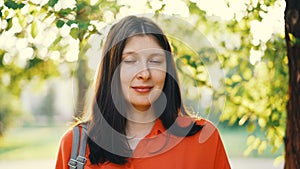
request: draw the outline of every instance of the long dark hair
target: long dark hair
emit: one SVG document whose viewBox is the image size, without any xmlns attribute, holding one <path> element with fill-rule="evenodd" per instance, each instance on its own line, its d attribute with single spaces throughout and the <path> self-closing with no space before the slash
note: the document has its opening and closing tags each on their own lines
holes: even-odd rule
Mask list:
<svg viewBox="0 0 300 169">
<path fill-rule="evenodd" d="M 184 137 L 193 135 L 203 128 L 192 122 L 188 127 L 182 127 L 177 124 L 176 120 L 179 115 L 189 115 L 185 109 L 182 102 L 176 69 L 173 58 L 170 45 L 162 30 L 152 21 L 145 17 L 129 16 L 124 18 L 114 25 L 112 27 L 109 32 L 103 48 L 102 59 L 99 68 L 95 88 L 95 95 L 93 99 L 92 112 L 91 116 L 88 122 L 89 126 L 89 134 L 88 143 L 90 150 L 89 156 L 91 163 L 95 164 L 107 162 L 108 161 L 117 164 L 125 164 L 132 153 L 128 145 L 125 135 L 126 118 L 118 111 L 127 105 L 126 104 L 123 97 L 120 85 L 119 72 L 118 67 L 122 60 L 122 53 L 126 43 L 126 39 L 132 36 L 139 35 L 149 35 L 154 37 L 162 48 L 162 49 L 166 51 L 167 71 L 163 91 L 167 101 L 166 106 L 162 113 L 158 118 L 161 119 L 163 126 L 171 134 Z M 158 102 L 162 98 L 157 98 Z"/>
</svg>

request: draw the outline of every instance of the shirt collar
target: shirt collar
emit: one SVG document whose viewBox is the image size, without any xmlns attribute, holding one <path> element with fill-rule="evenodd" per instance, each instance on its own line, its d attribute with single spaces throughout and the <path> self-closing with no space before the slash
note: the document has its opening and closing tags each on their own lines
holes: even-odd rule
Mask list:
<svg viewBox="0 0 300 169">
<path fill-rule="evenodd" d="M 205 123 L 206 122 L 202 119 L 198 119 L 185 116 L 178 116 L 176 120 L 176 121 L 180 126 L 185 127 L 189 126 L 191 123 L 195 122 L 199 125 L 204 125 Z M 160 134 L 165 132 L 166 130 L 163 125 L 161 119 L 157 118 L 159 119 L 156 119 L 155 123 L 150 132 L 145 138 L 155 137 L 156 136 Z"/>
<path fill-rule="evenodd" d="M 156 136 L 162 133 L 166 130 L 163 125 L 161 120 L 159 118 L 157 119 L 156 119 L 155 123 L 150 132 L 145 138 L 148 138 Z"/>
</svg>

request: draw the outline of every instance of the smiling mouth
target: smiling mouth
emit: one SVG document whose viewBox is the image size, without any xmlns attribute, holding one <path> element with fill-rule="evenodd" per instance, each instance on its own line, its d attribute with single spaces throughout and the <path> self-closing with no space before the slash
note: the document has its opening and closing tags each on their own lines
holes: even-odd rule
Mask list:
<svg viewBox="0 0 300 169">
<path fill-rule="evenodd" d="M 135 91 L 141 93 L 145 93 L 150 92 L 153 87 L 147 86 L 134 86 L 136 87 L 132 87 Z"/>
</svg>

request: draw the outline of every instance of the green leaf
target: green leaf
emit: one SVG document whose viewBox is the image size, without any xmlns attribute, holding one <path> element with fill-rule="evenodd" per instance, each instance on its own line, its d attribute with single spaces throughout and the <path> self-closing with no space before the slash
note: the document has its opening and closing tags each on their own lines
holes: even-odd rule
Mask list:
<svg viewBox="0 0 300 169">
<path fill-rule="evenodd" d="M 22 14 L 20 10 L 16 10 L 15 16 L 18 18 L 19 24 L 22 25 L 20 26 L 24 28 L 24 26 L 25 28 L 27 24 L 26 20 L 27 22 L 26 16 Z"/>
<path fill-rule="evenodd" d="M 59 0 L 49 0 L 48 3 L 49 6 L 54 7 L 55 5 L 58 1 Z"/>
<path fill-rule="evenodd" d="M 51 44 L 51 46 L 55 46 L 58 45 L 59 41 L 60 42 L 62 38 L 61 36 L 58 36 L 55 41 Z"/>
<path fill-rule="evenodd" d="M 87 22 L 79 22 L 78 26 L 79 28 L 80 29 L 87 30 L 89 25 L 89 23 Z"/>
<path fill-rule="evenodd" d="M 3 17 L 3 18 L 7 18 L 8 14 L 9 16 L 9 11 L 7 9 L 5 12 L 4 10 Z"/>
<path fill-rule="evenodd" d="M 296 37 L 291 33 L 288 34 L 290 39 L 290 43 L 292 46 L 299 45 L 300 45 L 300 38 Z"/>
<path fill-rule="evenodd" d="M 258 150 L 258 154 L 261 154 L 266 150 L 267 146 L 267 142 L 266 141 L 262 141 L 258 147 L 257 150 Z"/>
<path fill-rule="evenodd" d="M 81 10 L 87 5 L 86 2 L 82 1 L 83 2 L 77 3 L 76 7 L 77 5 L 77 10 L 80 11 Z"/>
<path fill-rule="evenodd" d="M 281 156 L 276 157 L 274 161 L 274 165 L 276 166 L 280 164 L 280 163 L 284 161 L 284 155 L 279 155 Z"/>
<path fill-rule="evenodd" d="M 69 20 L 65 23 L 69 26 L 70 26 L 75 23 L 76 25 L 77 21 L 73 20 Z"/>
<path fill-rule="evenodd" d="M 35 67 L 39 64 L 43 62 L 44 61 L 36 57 L 33 59 L 28 61 L 28 62 L 25 69 L 27 69 L 27 70 Z"/>
<path fill-rule="evenodd" d="M 2 18 L 2 11 L 3 7 L 0 7 L 0 18 Z"/>
<path fill-rule="evenodd" d="M 251 135 L 247 138 L 247 145 L 249 145 L 253 144 L 253 143 L 255 140 L 256 139 L 255 136 Z"/>
<path fill-rule="evenodd" d="M 261 117 L 258 119 L 258 123 L 261 128 L 265 128 L 267 123 L 266 119 Z"/>
<path fill-rule="evenodd" d="M 78 39 L 79 33 L 79 29 L 77 28 L 72 28 L 70 32 L 70 34 L 74 39 Z"/>
<path fill-rule="evenodd" d="M 252 122 L 248 124 L 247 127 L 248 132 L 252 133 L 252 131 L 253 133 L 256 127 L 256 125 Z"/>
<path fill-rule="evenodd" d="M 20 9 L 24 7 L 26 5 L 22 3 L 16 3 L 16 2 L 12 0 L 8 0 L 4 3 L 6 7 L 13 9 Z"/>
<path fill-rule="evenodd" d="M 191 61 L 191 56 L 189 55 L 184 55 L 180 57 L 180 60 L 184 63 L 186 64 L 189 63 L 190 59 Z"/>
<path fill-rule="evenodd" d="M 243 154 L 245 156 L 247 156 L 253 151 L 253 147 L 249 146 L 248 146 L 246 150 L 245 150 Z"/>
<path fill-rule="evenodd" d="M 66 23 L 62 20 L 58 20 L 56 23 L 56 25 L 59 29 L 60 28 Z"/>
<path fill-rule="evenodd" d="M 67 16 L 68 15 L 72 12 L 72 9 L 68 8 L 66 9 L 62 9 L 59 11 L 59 15 L 63 17 Z"/>
<path fill-rule="evenodd" d="M 244 115 L 239 121 L 239 125 L 241 126 L 244 125 L 247 120 L 248 120 L 249 116 L 248 115 Z"/>
<path fill-rule="evenodd" d="M 36 37 L 38 33 L 38 29 L 37 22 L 35 21 L 33 21 L 31 27 L 31 34 L 34 39 Z"/>
<path fill-rule="evenodd" d="M 9 30 L 12 26 L 12 18 L 8 19 L 7 20 L 8 26 L 7 24 L 6 30 Z"/>
</svg>

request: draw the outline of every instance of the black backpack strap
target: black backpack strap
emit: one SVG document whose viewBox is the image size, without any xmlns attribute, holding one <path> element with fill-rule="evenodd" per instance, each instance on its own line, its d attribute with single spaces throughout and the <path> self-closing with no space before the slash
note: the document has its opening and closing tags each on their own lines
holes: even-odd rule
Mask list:
<svg viewBox="0 0 300 169">
<path fill-rule="evenodd" d="M 71 155 L 70 159 L 68 163 L 69 169 L 83 169 L 84 166 L 86 161 L 85 154 L 86 150 L 87 132 L 86 125 L 84 124 L 82 124 L 82 128 L 81 137 L 80 135 L 80 131 L 79 126 L 75 126 L 73 129 L 73 139 L 72 146 Z M 79 155 L 78 152 L 78 148 L 79 150 Z M 80 143 L 79 142 L 80 140 Z M 80 145 L 80 148 L 79 146 Z"/>
</svg>

